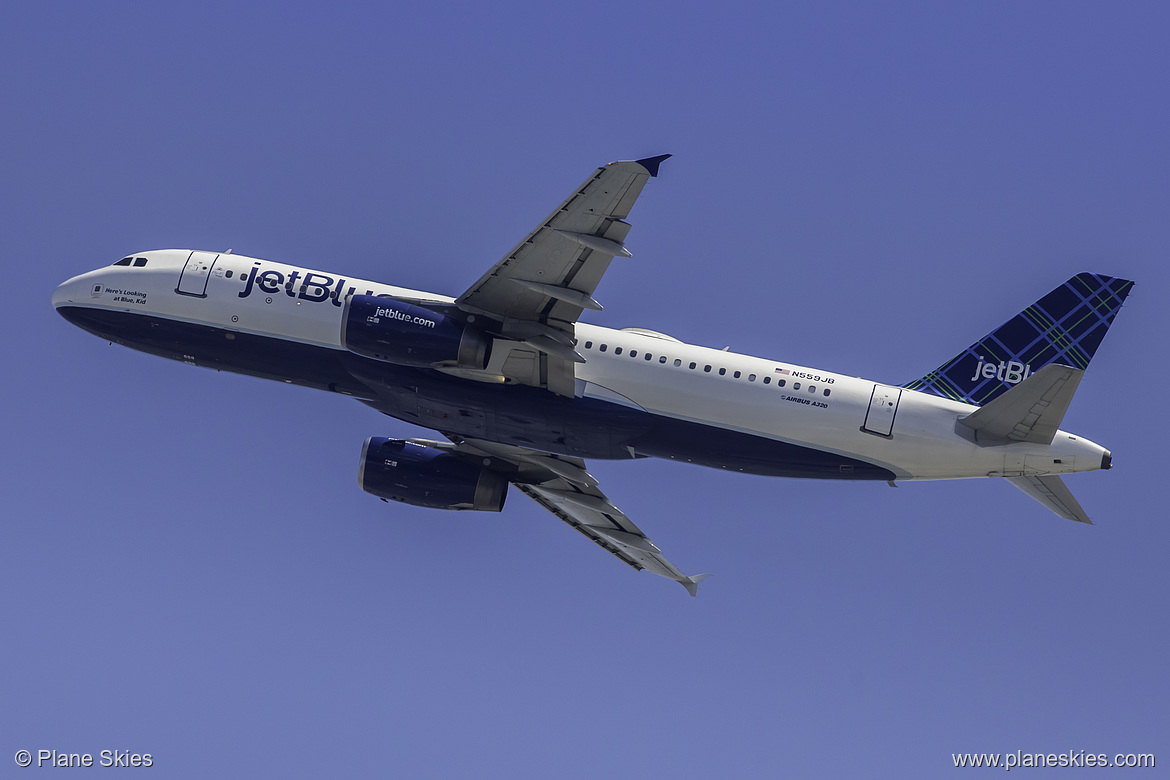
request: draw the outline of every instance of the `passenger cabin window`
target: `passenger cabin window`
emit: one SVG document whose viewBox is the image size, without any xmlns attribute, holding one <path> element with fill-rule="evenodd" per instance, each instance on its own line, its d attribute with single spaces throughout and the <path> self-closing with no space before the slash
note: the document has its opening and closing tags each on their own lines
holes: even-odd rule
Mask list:
<svg viewBox="0 0 1170 780">
<path fill-rule="evenodd" d="M 667 357 L 665 356 L 660 356 L 659 361 L 662 365 L 667 363 Z M 677 365 L 678 361 L 676 361 Z"/>
<path fill-rule="evenodd" d="M 119 260 L 112 265 L 117 266 L 129 266 L 134 258 L 128 257 Z"/>
<path fill-rule="evenodd" d="M 766 375 L 763 379 L 764 384 L 769 384 L 771 381 L 771 377 Z"/>
<path fill-rule="evenodd" d="M 726 372 L 727 374 L 726 368 L 720 368 L 718 372 L 720 376 L 726 375 Z"/>
<path fill-rule="evenodd" d="M 708 372 L 708 373 L 712 370 L 712 366 L 708 364 L 704 366 L 704 372 Z"/>
<path fill-rule="evenodd" d="M 637 350 L 630 350 L 629 354 L 632 358 L 637 356 Z"/>
<path fill-rule="evenodd" d="M 787 384 L 785 379 L 778 379 L 777 382 L 777 386 L 779 387 L 783 387 Z"/>
<path fill-rule="evenodd" d="M 599 351 L 602 352 L 606 352 L 607 350 L 607 345 L 603 343 L 599 347 Z"/>
<path fill-rule="evenodd" d="M 614 353 L 616 355 L 621 355 L 623 350 L 623 348 L 619 346 L 614 348 Z"/>
<path fill-rule="evenodd" d="M 736 379 L 740 378 L 741 376 L 741 372 L 739 371 L 735 371 L 733 375 Z"/>
<path fill-rule="evenodd" d="M 823 395 L 826 397 L 830 396 L 831 390 L 827 388 L 823 391 Z"/>
<path fill-rule="evenodd" d="M 593 345 L 592 341 L 586 341 L 585 344 L 585 348 L 587 349 L 591 349 Z"/>
</svg>

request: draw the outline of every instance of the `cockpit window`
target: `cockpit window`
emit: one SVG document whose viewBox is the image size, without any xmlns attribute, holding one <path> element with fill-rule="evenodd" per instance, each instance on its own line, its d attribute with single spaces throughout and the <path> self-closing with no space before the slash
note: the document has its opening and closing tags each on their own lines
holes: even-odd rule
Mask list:
<svg viewBox="0 0 1170 780">
<path fill-rule="evenodd" d="M 147 263 L 147 258 L 139 257 L 134 259 L 134 267 L 144 267 Z"/>
<path fill-rule="evenodd" d="M 131 257 L 126 257 L 114 263 L 113 265 L 118 266 L 129 266 L 134 258 Z"/>
</svg>

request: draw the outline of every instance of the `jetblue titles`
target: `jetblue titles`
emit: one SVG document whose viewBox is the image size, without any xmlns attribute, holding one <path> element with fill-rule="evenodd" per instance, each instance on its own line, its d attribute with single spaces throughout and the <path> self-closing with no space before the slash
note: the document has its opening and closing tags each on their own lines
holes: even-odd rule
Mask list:
<svg viewBox="0 0 1170 780">
<path fill-rule="evenodd" d="M 353 287 L 345 288 L 347 278 L 334 278 L 324 274 L 294 270 L 287 274 L 273 269 L 263 270 L 258 262 L 250 270 L 245 280 L 245 289 L 237 294 L 241 298 L 248 298 L 256 288 L 267 294 L 276 294 L 282 291 L 289 297 L 312 302 L 322 302 L 328 300 L 335 306 L 342 306 L 345 298 L 354 295 L 357 290 Z M 373 290 L 366 290 L 365 295 L 374 295 Z"/>
<path fill-rule="evenodd" d="M 1032 374 L 1030 364 L 1026 365 L 1018 361 L 999 362 L 998 365 L 985 362 L 981 357 L 971 381 L 977 381 L 983 378 L 995 378 L 1006 383 L 1014 385 L 1019 383 Z"/>
<path fill-rule="evenodd" d="M 395 309 L 378 307 L 376 311 L 374 318 L 367 318 L 376 320 L 376 318 L 385 317 L 391 319 L 432 328 L 436 327 L 436 322 L 434 320 L 418 316 L 413 316 L 404 312 Z"/>
</svg>

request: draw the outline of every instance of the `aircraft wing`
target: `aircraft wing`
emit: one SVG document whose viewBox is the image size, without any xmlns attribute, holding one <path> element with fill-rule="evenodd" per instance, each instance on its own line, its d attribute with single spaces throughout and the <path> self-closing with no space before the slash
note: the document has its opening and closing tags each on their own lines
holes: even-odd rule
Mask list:
<svg viewBox="0 0 1170 780">
<path fill-rule="evenodd" d="M 669 154 L 635 161 L 618 161 L 599 168 L 533 231 L 455 301 L 458 307 L 469 314 L 486 316 L 501 322 L 500 335 L 525 343 L 544 356 L 548 389 L 566 396 L 573 396 L 574 363 L 585 361 L 573 348 L 574 325 L 585 308 L 599 310 L 603 307 L 591 297 L 614 256 L 631 257 L 623 242 L 631 226 L 624 221 L 649 177 L 656 176 L 661 163 Z"/>
<path fill-rule="evenodd" d="M 709 575 L 703 574 L 688 577 L 666 559 L 659 548 L 600 491 L 596 480 L 587 471 L 583 460 L 479 440 L 450 437 L 458 451 L 479 458 L 491 458 L 492 467 L 504 471 L 513 485 L 557 517 L 636 570 L 644 569 L 682 584 L 692 596 L 697 595 L 698 582 Z"/>
</svg>

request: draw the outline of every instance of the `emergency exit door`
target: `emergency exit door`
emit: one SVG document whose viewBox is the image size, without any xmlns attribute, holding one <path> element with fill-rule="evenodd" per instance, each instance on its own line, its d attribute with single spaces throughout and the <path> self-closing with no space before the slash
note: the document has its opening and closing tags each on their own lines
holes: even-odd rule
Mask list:
<svg viewBox="0 0 1170 780">
<path fill-rule="evenodd" d="M 862 430 L 883 436 L 891 436 L 894 419 L 896 415 L 902 389 L 897 387 L 875 385 L 872 394 L 865 421 Z"/>
<path fill-rule="evenodd" d="M 176 293 L 198 297 L 206 297 L 206 288 L 209 276 L 213 266 L 219 255 L 216 253 L 192 251 L 181 273 Z"/>
</svg>

